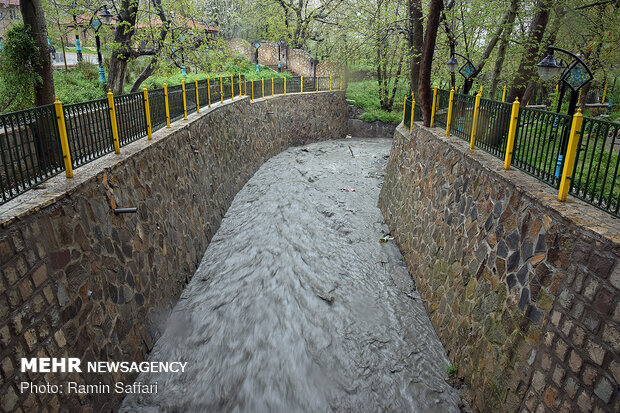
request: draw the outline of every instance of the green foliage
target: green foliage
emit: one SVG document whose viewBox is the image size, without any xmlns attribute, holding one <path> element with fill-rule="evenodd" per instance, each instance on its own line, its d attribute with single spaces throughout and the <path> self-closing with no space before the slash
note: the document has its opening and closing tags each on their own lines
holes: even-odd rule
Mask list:
<svg viewBox="0 0 620 413">
<path fill-rule="evenodd" d="M 371 122 L 378 120 L 383 122 L 397 124 L 402 121 L 402 105 L 405 95 L 409 93 L 407 88 L 408 86 L 405 82 L 401 83 L 396 95 L 394 106 L 394 110 L 391 112 L 382 111 L 378 93 L 378 86 L 377 81 L 367 80 L 369 81 L 353 82 L 349 83 L 347 89 L 347 99 L 352 100 L 353 105 L 366 111 L 360 118 L 367 122 Z"/>
<path fill-rule="evenodd" d="M 94 65 L 84 62 L 71 69 L 67 71 L 63 70 L 56 70 L 54 73 L 55 90 L 58 97 L 63 104 L 75 103 L 103 98 L 105 97 L 105 92 L 99 82 L 98 68 Z"/>
<path fill-rule="evenodd" d="M 448 375 L 448 376 L 453 377 L 455 376 L 457 371 L 457 366 L 453 363 L 447 364 L 446 371 Z"/>
<path fill-rule="evenodd" d="M 40 65 L 38 56 L 39 50 L 34 39 L 28 34 L 23 24 L 18 24 L 8 30 L 0 52 L 0 111 L 7 112 L 25 109 L 33 106 L 34 100 L 34 85 L 41 82 L 41 78 L 36 72 L 36 68 Z"/>
</svg>

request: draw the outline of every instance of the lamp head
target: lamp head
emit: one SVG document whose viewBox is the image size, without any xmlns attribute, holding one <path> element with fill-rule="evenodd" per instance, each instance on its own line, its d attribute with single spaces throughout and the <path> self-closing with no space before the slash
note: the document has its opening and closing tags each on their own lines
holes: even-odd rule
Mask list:
<svg viewBox="0 0 620 413">
<path fill-rule="evenodd" d="M 560 63 L 558 63 L 552 51 L 537 64 L 537 68 L 540 78 L 544 81 L 548 80 L 560 73 L 561 73 L 565 66 Z"/>
<path fill-rule="evenodd" d="M 455 72 L 458 66 L 458 61 L 454 55 L 451 56 L 451 57 L 446 63 L 450 72 L 453 73 Z"/>
</svg>

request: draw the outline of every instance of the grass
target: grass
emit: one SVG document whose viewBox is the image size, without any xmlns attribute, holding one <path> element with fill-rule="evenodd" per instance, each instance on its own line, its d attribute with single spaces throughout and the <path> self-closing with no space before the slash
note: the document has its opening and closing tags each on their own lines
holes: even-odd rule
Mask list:
<svg viewBox="0 0 620 413">
<path fill-rule="evenodd" d="M 457 366 L 453 363 L 447 364 L 446 371 L 448 375 L 448 376 L 453 377 L 455 376 L 457 371 Z"/>
<path fill-rule="evenodd" d="M 409 93 L 408 84 L 406 81 L 401 81 L 395 98 L 393 111 L 389 112 L 381 109 L 378 85 L 376 81 L 369 80 L 358 82 L 349 82 L 347 89 L 347 99 L 352 100 L 351 104 L 366 111 L 360 118 L 368 123 L 377 120 L 387 123 L 399 124 L 402 120 L 402 105 L 405 95 Z"/>
</svg>

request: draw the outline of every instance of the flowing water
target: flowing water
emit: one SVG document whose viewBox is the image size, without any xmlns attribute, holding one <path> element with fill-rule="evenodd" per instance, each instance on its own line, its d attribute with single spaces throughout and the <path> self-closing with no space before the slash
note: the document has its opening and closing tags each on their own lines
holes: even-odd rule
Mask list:
<svg viewBox="0 0 620 413">
<path fill-rule="evenodd" d="M 186 373 L 142 373 L 137 382 L 158 383 L 158 393 L 126 396 L 121 411 L 175 411 L 314 412 L 340 411 L 349 412 L 459 412 L 460 394 L 444 381 L 448 361 L 396 246 L 378 241 L 388 230 L 376 205 L 391 141 L 347 139 L 292 148 L 267 161 L 236 196 L 193 277 L 173 311 L 165 331 L 149 356 L 150 361 L 187 361 Z"/>
</svg>

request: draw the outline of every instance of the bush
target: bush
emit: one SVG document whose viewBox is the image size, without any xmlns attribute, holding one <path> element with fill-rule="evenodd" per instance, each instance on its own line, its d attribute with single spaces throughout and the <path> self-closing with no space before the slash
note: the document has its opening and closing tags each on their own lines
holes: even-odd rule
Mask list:
<svg viewBox="0 0 620 413">
<path fill-rule="evenodd" d="M 397 124 L 402 121 L 402 105 L 405 95 L 409 93 L 408 88 L 408 83 L 401 80 L 394 103 L 393 111 L 387 112 L 381 109 L 379 97 L 378 85 L 376 81 L 349 82 L 347 89 L 347 98 L 353 101 L 351 104 L 366 111 L 360 118 L 367 122 L 371 122 L 378 120 L 383 122 Z"/>
<path fill-rule="evenodd" d="M 55 93 L 63 104 L 75 103 L 103 98 L 106 96 L 105 91 L 99 82 L 98 67 L 85 62 L 81 62 L 75 67 L 68 70 L 58 70 L 54 72 Z"/>
<path fill-rule="evenodd" d="M 42 81 L 36 70 L 40 64 L 38 55 L 39 51 L 35 41 L 26 30 L 23 24 L 18 24 L 8 30 L 0 52 L 0 111 L 7 112 L 26 109 L 34 106 L 34 85 Z"/>
</svg>

